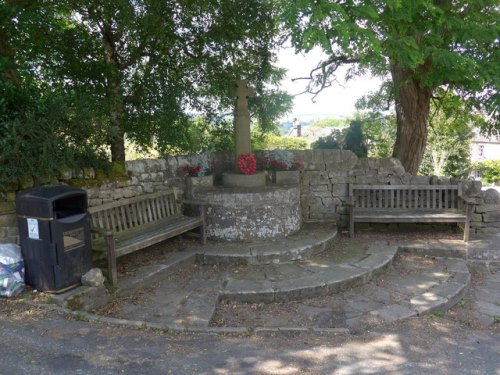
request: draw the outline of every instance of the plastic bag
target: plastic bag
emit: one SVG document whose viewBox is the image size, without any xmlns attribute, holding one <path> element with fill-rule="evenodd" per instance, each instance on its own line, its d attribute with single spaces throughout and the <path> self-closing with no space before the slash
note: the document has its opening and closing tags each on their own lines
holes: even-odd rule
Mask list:
<svg viewBox="0 0 500 375">
<path fill-rule="evenodd" d="M 15 296 L 22 292 L 24 289 L 24 263 L 19 245 L 14 244 L 0 244 L 0 296 L 8 297 Z"/>
</svg>

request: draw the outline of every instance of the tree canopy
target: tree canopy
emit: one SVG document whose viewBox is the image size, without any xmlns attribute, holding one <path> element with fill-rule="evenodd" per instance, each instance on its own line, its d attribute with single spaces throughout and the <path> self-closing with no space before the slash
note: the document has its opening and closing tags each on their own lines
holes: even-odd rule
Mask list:
<svg viewBox="0 0 500 375">
<path fill-rule="evenodd" d="M 346 78 L 367 72 L 388 79 L 381 89 L 395 105 L 397 120 L 397 137 L 393 155 L 399 158 L 409 173 L 415 174 L 422 160 L 427 140 L 431 98 L 436 96 L 438 88 L 445 87 L 466 99 L 470 110 L 484 111 L 490 120 L 488 130 L 498 130 L 499 80 L 498 69 L 500 65 L 499 32 L 499 10 L 497 2 L 493 0 L 454 1 L 450 0 L 352 0 L 339 2 L 305 0 L 301 1 L 283 1 L 282 16 L 284 24 L 297 51 L 308 51 L 319 46 L 327 56 L 307 77 L 298 77 L 309 80 L 309 91 L 315 93 L 334 84 L 336 71 L 342 64 L 353 64 Z"/>
<path fill-rule="evenodd" d="M 214 127 L 221 122 L 217 117 L 230 113 L 232 102 L 229 88 L 235 79 L 244 78 L 257 89 L 258 97 L 251 104 L 262 128 L 268 128 L 290 105 L 291 99 L 275 87 L 284 73 L 273 66 L 274 56 L 273 48 L 277 43 L 278 32 L 275 2 L 256 0 L 237 2 L 229 0 L 172 1 L 138 0 L 47 0 L 39 2 L 20 0 L 4 0 L 2 6 L 0 57 L 3 79 L 22 88 L 32 82 L 46 95 L 56 91 L 64 98 L 73 118 L 79 118 L 75 131 L 87 133 L 83 139 L 98 145 L 110 145 L 112 160 L 124 161 L 124 134 L 143 148 L 154 147 L 164 153 L 174 149 L 188 149 L 193 140 L 189 128 L 193 123 L 194 115 L 203 115 Z"/>
</svg>

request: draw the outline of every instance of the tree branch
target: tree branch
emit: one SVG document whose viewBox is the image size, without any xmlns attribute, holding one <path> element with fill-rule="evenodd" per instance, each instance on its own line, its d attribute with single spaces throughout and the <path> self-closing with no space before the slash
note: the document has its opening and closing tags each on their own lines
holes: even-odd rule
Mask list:
<svg viewBox="0 0 500 375">
<path fill-rule="evenodd" d="M 312 69 L 309 74 L 309 76 L 303 77 L 297 77 L 292 79 L 292 83 L 299 80 L 308 80 L 310 81 L 305 90 L 299 94 L 310 93 L 314 95 L 312 99 L 313 103 L 319 93 L 326 88 L 331 87 L 334 82 L 341 85 L 337 78 L 333 75 L 335 72 L 341 65 L 358 63 L 360 59 L 350 58 L 346 56 L 330 56 L 327 60 L 319 62 L 316 68 Z M 316 90 L 311 89 L 315 86 L 319 86 L 320 87 Z"/>
</svg>

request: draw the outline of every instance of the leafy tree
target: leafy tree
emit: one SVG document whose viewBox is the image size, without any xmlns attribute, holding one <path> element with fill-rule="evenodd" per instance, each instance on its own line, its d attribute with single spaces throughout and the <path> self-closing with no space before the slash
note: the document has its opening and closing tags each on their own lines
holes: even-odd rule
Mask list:
<svg viewBox="0 0 500 375">
<path fill-rule="evenodd" d="M 482 174 L 483 179 L 489 183 L 494 183 L 500 181 L 500 160 L 491 160 L 478 163 L 474 167 L 474 169 L 480 170 Z"/>
<path fill-rule="evenodd" d="M 22 58 L 23 54 L 35 55 L 36 49 L 29 48 L 24 39 L 22 44 L 20 35 L 24 35 L 29 31 L 23 28 L 23 19 L 29 19 L 33 23 L 39 22 L 38 3 L 20 0 L 10 0 L 2 3 L 0 9 L 0 190 L 17 189 L 19 179 L 35 177 L 35 182 L 47 181 L 50 177 L 67 168 L 93 167 L 107 169 L 107 156 L 100 146 L 103 141 L 100 131 L 92 130 L 92 125 L 95 120 L 94 104 L 87 101 L 75 92 L 63 92 L 59 86 L 40 82 L 35 79 L 35 70 Z"/>
<path fill-rule="evenodd" d="M 337 129 L 333 129 L 329 136 L 319 138 L 319 139 L 310 146 L 314 149 L 344 149 L 353 151 L 358 157 L 367 157 L 367 148 L 362 129 L 362 122 L 359 120 L 352 120 L 348 128 Z"/>
<path fill-rule="evenodd" d="M 89 125 L 95 132 L 105 134 L 105 143 L 110 145 L 112 160 L 123 161 L 125 157 L 125 135 L 142 148 L 156 147 L 162 153 L 185 148 L 193 122 L 190 113 L 203 114 L 211 124 L 213 116 L 228 112 L 233 100 L 229 95 L 229 88 L 236 78 L 243 77 L 256 87 L 259 98 L 252 101 L 252 109 L 265 129 L 290 102 L 289 98 L 265 83 L 276 83 L 284 73 L 273 67 L 273 47 L 278 31 L 275 18 L 276 6 L 273 2 L 254 0 L 239 2 L 228 0 L 175 1 L 129 0 L 104 1 L 100 0 L 47 0 L 28 7 L 13 6 L 8 18 L 16 31 L 7 35 L 9 44 L 16 47 L 17 55 L 15 60 L 31 77 L 44 85 L 56 87 L 67 95 L 75 95 L 86 100 L 97 115 Z M 32 3 L 21 0 L 11 0 L 12 3 Z"/>
<path fill-rule="evenodd" d="M 396 119 L 394 115 L 386 115 L 376 112 L 372 112 L 360 118 L 363 124 L 363 132 L 368 150 L 368 155 L 371 157 L 378 157 L 380 158 L 391 157 L 396 137 Z"/>
<path fill-rule="evenodd" d="M 347 78 L 369 71 L 374 75 L 391 78 L 382 86 L 395 104 L 397 124 L 397 136 L 393 154 L 400 159 L 408 172 L 415 174 L 422 160 L 427 140 L 430 111 L 430 103 L 438 88 L 445 87 L 456 92 L 468 101 L 471 108 L 486 110 L 489 115 L 489 128 L 498 130 L 497 112 L 499 103 L 498 88 L 500 79 L 497 71 L 499 64 L 499 11 L 497 2 L 492 0 L 426 0 L 390 1 L 366 0 L 339 2 L 305 0 L 301 1 L 284 1 L 282 16 L 286 28 L 290 33 L 292 43 L 298 51 L 309 51 L 318 45 L 327 56 L 311 73 L 309 77 L 299 77 L 309 80 L 309 91 L 317 94 L 324 88 L 333 85 L 336 71 L 342 64 L 354 64 L 347 74 Z"/>
<path fill-rule="evenodd" d="M 308 148 L 308 144 L 306 138 L 296 137 L 290 137 L 280 136 L 272 134 L 264 134 L 258 135 L 254 132 L 252 135 L 252 149 L 257 151 L 258 150 L 303 150 Z"/>
<path fill-rule="evenodd" d="M 348 128 L 341 129 L 333 129 L 330 135 L 325 137 L 321 137 L 316 141 L 311 144 L 311 149 L 343 149 L 344 147 L 346 134 Z"/>
<path fill-rule="evenodd" d="M 432 101 L 431 108 L 429 135 L 427 146 L 419 173 L 426 175 L 436 175 L 440 176 L 444 175 L 460 177 L 466 177 L 470 169 L 470 152 L 469 145 L 473 135 L 473 129 L 481 127 L 485 120 L 479 115 L 471 114 L 463 101 L 457 96 L 450 93 L 440 93 L 442 99 L 438 101 Z"/>
<path fill-rule="evenodd" d="M 367 147 L 365 142 L 363 133 L 362 128 L 362 122 L 358 120 L 352 120 L 346 134 L 345 139 L 344 148 L 353 151 L 359 158 L 367 157 Z"/>
</svg>

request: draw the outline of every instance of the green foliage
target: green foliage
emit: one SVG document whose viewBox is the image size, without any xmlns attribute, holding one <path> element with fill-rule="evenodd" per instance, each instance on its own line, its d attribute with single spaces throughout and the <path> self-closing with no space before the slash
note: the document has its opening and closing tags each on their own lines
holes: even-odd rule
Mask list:
<svg viewBox="0 0 500 375">
<path fill-rule="evenodd" d="M 431 175 L 461 177 L 466 177 L 470 169 L 470 150 L 469 145 L 472 138 L 474 128 L 480 128 L 484 121 L 483 117 L 478 115 L 472 114 L 464 101 L 456 95 L 441 90 L 437 92 L 441 95 L 433 101 L 431 108 L 430 125 L 427 146 L 419 173 L 425 175 Z"/>
<path fill-rule="evenodd" d="M 158 147 L 164 155 L 189 155 L 213 151 L 227 150 L 231 148 L 234 142 L 233 135 L 232 122 L 227 118 L 212 118 L 211 120 L 205 117 L 199 116 L 186 122 L 186 127 L 182 133 L 177 135 L 177 139 L 174 145 L 170 146 L 163 145 Z"/>
<path fill-rule="evenodd" d="M 0 51 L 8 51 L 0 59 L 0 64 L 8 62 L 3 69 L 15 72 L 21 84 L 31 81 L 36 83 L 43 92 L 48 86 L 57 87 L 66 95 L 74 96 L 93 104 L 94 117 L 82 125 L 99 134 L 94 147 L 109 145 L 114 159 L 121 158 L 119 150 L 125 135 L 142 151 L 155 148 L 161 153 L 196 152 L 208 149 L 227 147 L 228 142 L 226 121 L 218 119 L 232 111 L 233 99 L 230 95 L 230 88 L 236 79 L 245 78 L 257 91 L 257 97 L 250 102 L 250 109 L 264 131 L 272 129 L 276 120 L 291 107 L 291 98 L 276 88 L 284 72 L 273 67 L 274 55 L 273 47 L 278 37 L 276 15 L 277 3 L 257 0 L 235 2 L 231 0 L 209 0 L 174 2 L 168 1 L 130 0 L 102 1 L 49 0 L 42 2 L 21 2 L 4 14 L 0 20 Z M 85 117 L 79 106 L 73 106 L 73 117 Z M 198 113 L 207 120 L 205 124 L 193 119 L 190 113 Z"/>
<path fill-rule="evenodd" d="M 481 171 L 482 177 L 486 182 L 490 183 L 494 183 L 500 181 L 500 160 L 488 160 L 490 161 L 485 161 L 478 163 L 473 168 Z"/>
<path fill-rule="evenodd" d="M 367 148 L 362 129 L 362 122 L 359 120 L 352 120 L 348 128 L 337 129 L 333 129 L 331 134 L 328 136 L 320 138 L 310 146 L 314 149 L 344 149 L 353 151 L 358 157 L 367 157 Z"/>
<path fill-rule="evenodd" d="M 306 138 L 294 137 L 285 137 L 272 134 L 265 134 L 254 132 L 252 134 L 252 149 L 256 151 L 261 150 L 301 150 L 308 149 L 308 144 Z"/>
<path fill-rule="evenodd" d="M 368 156 L 373 157 L 384 158 L 392 156 L 392 151 L 396 137 L 396 119 L 394 115 L 384 115 L 377 113 L 371 113 L 362 118 L 363 124 L 363 133 L 365 137 L 368 149 Z"/>
<path fill-rule="evenodd" d="M 44 95 L 35 87 L 23 88 L 13 85 L 3 80 L 0 84 L 0 116 L 0 186 L 4 189 L 16 189 L 18 180 L 26 176 L 31 176 L 35 178 L 35 182 L 44 181 L 51 176 L 58 175 L 59 171 L 68 168 L 93 167 L 97 169 L 109 170 L 108 158 L 102 149 L 93 145 L 98 135 L 92 133 L 88 127 L 79 127 L 77 123 L 80 119 L 74 112 L 71 101 L 54 92 L 49 95 Z"/>
<path fill-rule="evenodd" d="M 343 129 L 333 129 L 330 135 L 325 137 L 321 137 L 316 141 L 311 144 L 311 149 L 343 149 L 345 143 L 345 139 L 347 131 L 347 127 Z"/>
<path fill-rule="evenodd" d="M 358 120 L 351 121 L 351 122 L 346 134 L 345 139 L 344 149 L 350 150 L 354 152 L 358 157 L 362 158 L 367 157 L 367 147 L 364 140 L 364 136 L 362 130 L 362 123 Z"/>
<path fill-rule="evenodd" d="M 324 128 L 328 128 L 332 127 L 339 128 L 347 127 L 349 125 L 347 119 L 326 118 L 323 118 L 311 124 L 310 127 Z"/>
<path fill-rule="evenodd" d="M 403 155 L 407 160 L 404 165 L 416 166 L 425 147 L 426 131 L 414 124 L 426 124 L 430 99 L 437 89 L 443 87 L 453 90 L 459 94 L 475 112 L 482 111 L 487 115 L 488 121 L 481 124 L 481 130 L 494 132 L 500 129 L 498 111 L 500 103 L 498 66 L 500 65 L 499 10 L 497 1 L 492 0 L 452 1 L 421 0 L 376 2 L 369 0 L 339 2 L 305 0 L 283 2 L 281 17 L 297 51 L 309 51 L 319 46 L 326 56 L 312 71 L 307 90 L 316 94 L 324 88 L 335 85 L 337 69 L 343 64 L 354 64 L 346 75 L 346 79 L 368 72 L 387 79 L 381 90 L 385 99 L 376 102 L 374 97 L 364 100 L 366 104 L 380 108 L 395 103 L 398 114 L 397 121 L 400 128 L 396 150 L 411 150 L 417 156 Z M 424 118 L 415 121 L 420 116 Z"/>
<path fill-rule="evenodd" d="M 293 100 L 291 96 L 278 90 L 271 90 L 267 89 L 259 92 L 257 97 L 250 98 L 249 103 L 249 109 L 253 118 L 258 120 L 256 122 L 260 131 L 265 132 L 276 133 L 279 126 L 278 122 L 283 115 L 291 111 L 293 107 Z M 277 77 L 282 77 L 281 70 Z"/>
</svg>

